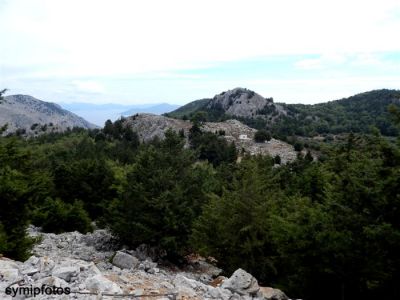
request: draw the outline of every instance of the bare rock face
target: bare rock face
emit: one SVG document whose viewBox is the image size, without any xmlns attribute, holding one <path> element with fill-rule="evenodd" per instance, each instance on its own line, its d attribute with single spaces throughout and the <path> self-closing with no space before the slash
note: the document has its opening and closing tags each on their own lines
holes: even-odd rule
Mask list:
<svg viewBox="0 0 400 300">
<path fill-rule="evenodd" d="M 263 109 L 268 109 L 268 106 L 272 110 L 275 105 L 271 98 L 265 98 L 258 94 L 250 90 L 243 88 L 236 88 L 222 93 L 215 96 L 207 105 L 207 109 L 218 110 L 223 110 L 227 115 L 250 118 L 259 115 Z"/>
<path fill-rule="evenodd" d="M 16 132 L 18 130 L 25 135 L 35 135 L 46 132 L 57 132 L 64 131 L 68 128 L 78 127 L 88 129 L 95 128 L 98 127 L 88 122 L 82 118 L 68 111 L 63 109 L 58 104 L 42 101 L 27 95 L 11 95 L 4 97 L 3 101 L 0 104 L 0 126 L 8 124 L 5 134 Z"/>
</svg>

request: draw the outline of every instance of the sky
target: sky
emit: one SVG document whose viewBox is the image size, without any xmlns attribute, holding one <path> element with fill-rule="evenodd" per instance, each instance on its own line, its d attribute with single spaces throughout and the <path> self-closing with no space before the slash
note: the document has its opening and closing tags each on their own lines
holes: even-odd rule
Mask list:
<svg viewBox="0 0 400 300">
<path fill-rule="evenodd" d="M 318 103 L 350 96 L 354 94 L 380 88 L 400 89 L 400 0 L 336 0 L 332 1 L 308 0 L 246 0 L 242 1 L 230 0 L 158 0 L 115 0 L 109 1 L 95 0 L 0 0 L 0 89 L 9 88 L 8 94 L 28 94 L 45 101 L 64 103 L 77 102 L 135 104 L 167 102 L 177 104 L 184 104 L 193 100 L 210 97 L 223 91 L 237 87 L 250 88 L 265 97 L 273 97 L 275 102 L 298 103 Z"/>
</svg>

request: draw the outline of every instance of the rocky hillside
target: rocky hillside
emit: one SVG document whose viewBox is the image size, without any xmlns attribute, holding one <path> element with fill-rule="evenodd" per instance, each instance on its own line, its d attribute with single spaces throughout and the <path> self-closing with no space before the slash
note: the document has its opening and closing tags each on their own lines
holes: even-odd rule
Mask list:
<svg viewBox="0 0 400 300">
<path fill-rule="evenodd" d="M 0 126 L 8 124 L 5 134 L 12 133 L 17 131 L 21 134 L 28 135 L 35 135 L 43 132 L 62 131 L 66 130 L 68 128 L 79 127 L 88 129 L 97 127 L 82 118 L 66 110 L 62 109 L 59 105 L 52 103 L 42 101 L 27 95 L 13 95 L 4 97 L 0 104 Z"/>
<path fill-rule="evenodd" d="M 192 125 L 190 121 L 181 120 L 153 114 L 144 113 L 131 116 L 124 119 L 124 124 L 131 127 L 133 131 L 137 132 L 141 141 L 147 142 L 151 140 L 156 137 L 160 138 L 164 138 L 164 132 L 170 128 L 177 132 L 183 129 L 186 134 L 188 132 Z"/>
<path fill-rule="evenodd" d="M 220 94 L 211 99 L 205 99 L 194 101 L 166 115 L 175 118 L 190 119 L 200 112 L 202 118 L 209 121 L 220 121 L 229 118 L 236 118 L 253 128 L 266 128 L 276 135 L 281 136 L 288 136 L 293 135 L 314 137 L 314 136 L 331 134 L 335 135 L 352 132 L 371 133 L 371 127 L 377 127 L 384 136 L 397 136 L 400 132 L 393 123 L 388 108 L 390 104 L 400 108 L 400 91 L 383 89 L 358 94 L 351 97 L 313 105 L 273 103 L 272 98 L 265 98 L 252 91 L 240 87 Z"/>
<path fill-rule="evenodd" d="M 259 286 L 257 281 L 252 275 L 241 269 L 237 270 L 230 278 L 219 276 L 222 271 L 204 259 L 195 255 L 187 258 L 186 266 L 179 268 L 169 265 L 165 265 L 153 249 L 143 245 L 134 250 L 119 250 L 115 247 L 113 238 L 106 230 L 99 230 L 83 235 L 77 232 L 64 233 L 59 235 L 42 233 L 36 228 L 30 227 L 30 234 L 41 239 L 40 243 L 35 246 L 32 256 L 26 262 L 20 262 L 0 257 L 0 298 L 5 300 L 33 298 L 35 292 L 35 299 L 120 299 L 121 295 L 143 299 L 173 299 L 184 300 L 215 299 L 226 300 L 230 299 L 243 300 L 247 299 L 262 300 L 284 300 L 289 299 L 283 292 L 277 289 Z M 50 294 L 52 289 L 60 293 L 55 295 Z M 43 285 L 49 289 L 42 290 Z"/>
<path fill-rule="evenodd" d="M 237 120 L 227 120 L 223 122 L 204 122 L 202 129 L 214 133 L 221 133 L 221 137 L 226 139 L 235 143 L 237 149 L 242 150 L 252 155 L 256 154 L 269 155 L 274 156 L 279 155 L 283 163 L 296 159 L 296 153 L 292 145 L 276 139 L 272 139 L 268 142 L 262 143 L 256 143 L 254 140 L 254 135 L 257 130 L 246 125 Z M 125 124 L 130 127 L 139 134 L 141 141 L 148 141 L 156 137 L 163 138 L 166 130 L 170 128 L 177 132 L 184 131 L 186 138 L 192 125 L 190 121 L 149 114 L 138 114 L 125 119 Z"/>
</svg>

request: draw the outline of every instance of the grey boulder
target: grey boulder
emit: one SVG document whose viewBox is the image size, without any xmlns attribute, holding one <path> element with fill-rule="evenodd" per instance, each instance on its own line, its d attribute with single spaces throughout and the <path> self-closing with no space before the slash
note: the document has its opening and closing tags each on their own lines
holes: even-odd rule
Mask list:
<svg viewBox="0 0 400 300">
<path fill-rule="evenodd" d="M 122 269 L 131 269 L 136 268 L 139 264 L 139 260 L 135 257 L 126 253 L 119 251 L 117 251 L 112 261 L 112 264 Z"/>
<path fill-rule="evenodd" d="M 260 290 L 261 295 L 267 300 L 287 300 L 289 299 L 286 295 L 285 293 L 278 289 L 276 289 L 269 287 L 261 287 Z"/>
<path fill-rule="evenodd" d="M 259 292 L 260 288 L 257 281 L 253 276 L 242 269 L 237 269 L 232 275 L 229 279 L 225 280 L 221 287 L 229 290 L 233 293 L 236 293 L 243 296 L 250 295 L 252 296 L 257 294 Z"/>
</svg>

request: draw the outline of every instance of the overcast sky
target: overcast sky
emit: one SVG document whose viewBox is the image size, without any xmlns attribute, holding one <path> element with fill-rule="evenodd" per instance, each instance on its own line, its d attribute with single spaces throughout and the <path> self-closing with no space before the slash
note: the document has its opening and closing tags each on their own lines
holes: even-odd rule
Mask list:
<svg viewBox="0 0 400 300">
<path fill-rule="evenodd" d="M 0 0 L 0 88 L 9 88 L 9 94 L 25 93 L 46 101 L 59 102 L 121 103 L 130 104 L 165 102 L 183 104 L 196 99 L 207 97 L 238 86 L 251 89 L 266 97 L 273 97 L 276 102 L 289 102 L 314 103 L 341 98 L 360 92 L 381 88 L 400 89 L 400 0 L 336 0 L 332 1 L 296 0 L 263 0 L 259 1 L 211 0 L 110 1 L 68 0 Z"/>
</svg>

